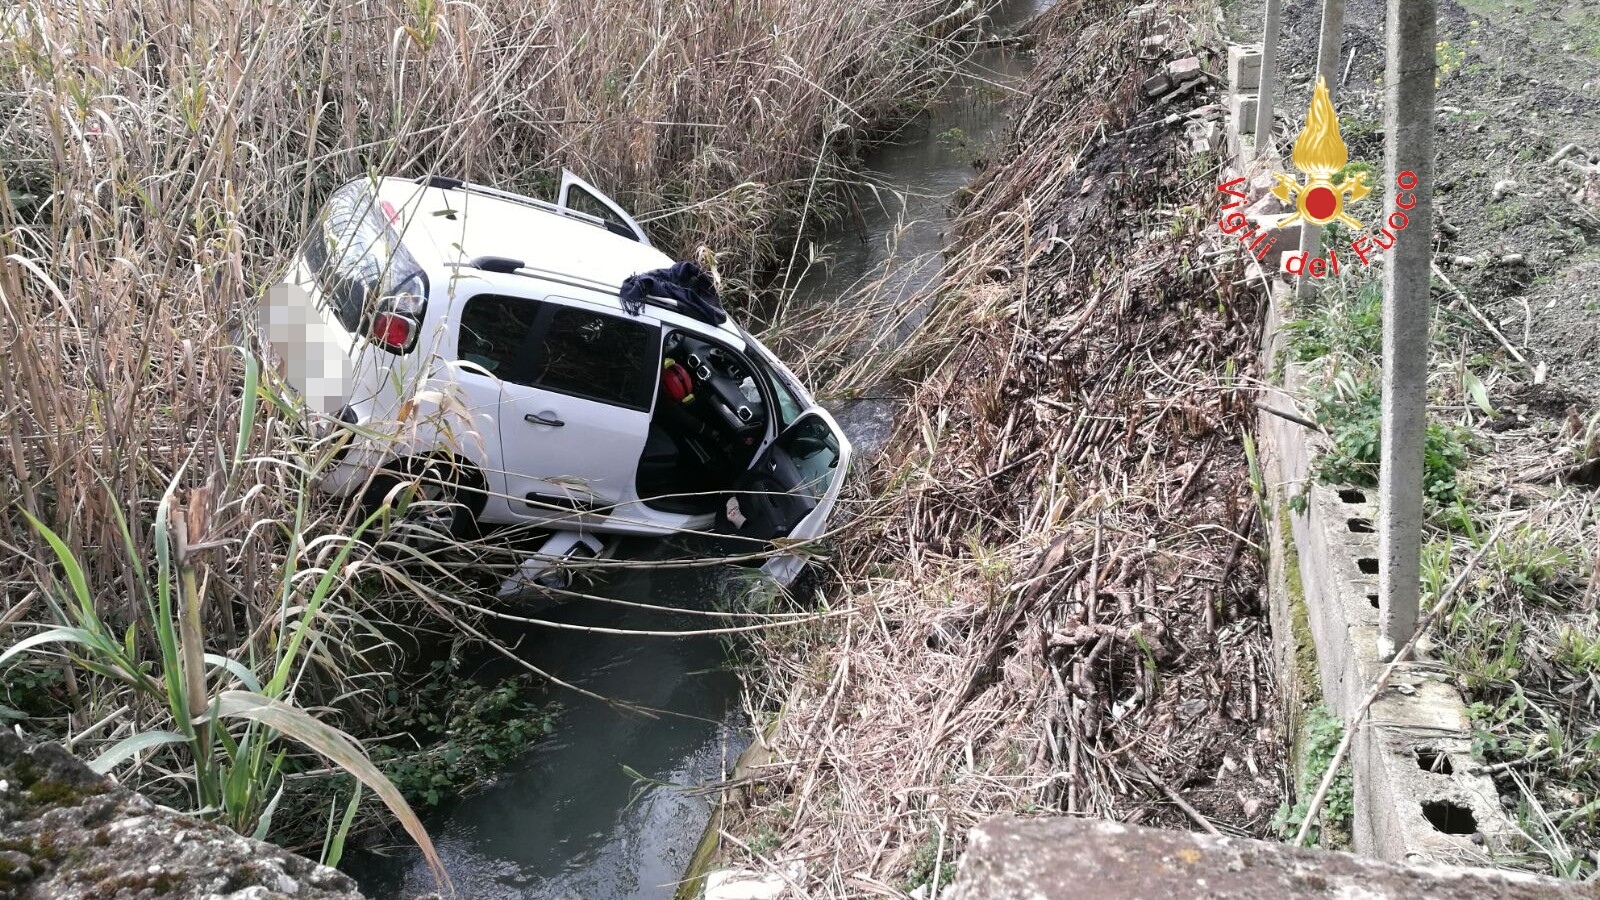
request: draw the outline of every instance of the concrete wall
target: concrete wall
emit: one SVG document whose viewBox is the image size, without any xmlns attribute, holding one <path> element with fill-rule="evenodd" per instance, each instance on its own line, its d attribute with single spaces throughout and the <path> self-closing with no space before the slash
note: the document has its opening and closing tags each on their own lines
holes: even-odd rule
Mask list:
<svg viewBox="0 0 1600 900">
<path fill-rule="evenodd" d="M 1324 702 L 1349 726 L 1383 667 L 1377 660 L 1377 540 L 1375 491 L 1342 489 L 1311 483 L 1310 460 L 1321 437 L 1303 426 L 1264 411 L 1257 426 L 1260 455 L 1278 530 L 1287 522 L 1291 533 L 1276 535 L 1278 567 L 1297 566 L 1298 592 L 1289 588 L 1287 577 L 1273 589 L 1273 624 L 1284 672 L 1315 672 Z M 1352 828 L 1355 850 L 1388 859 L 1423 859 L 1490 864 L 1495 853 L 1509 853 L 1518 831 L 1502 810 L 1491 778 L 1472 772 L 1470 725 L 1463 702 L 1449 675 L 1425 656 L 1403 666 L 1357 728 L 1351 747 L 1356 809 Z M 1294 395 L 1303 394 L 1304 374 L 1294 365 L 1285 365 L 1285 385 L 1268 393 L 1263 401 L 1276 409 L 1295 410 Z M 1291 293 L 1286 284 L 1274 281 L 1265 349 L 1269 364 L 1278 358 L 1280 306 Z M 1302 659 L 1307 647 L 1295 643 L 1296 617 L 1301 629 L 1309 628 L 1315 662 Z M 1289 498 L 1306 491 L 1305 512 L 1289 511 Z M 1424 814 L 1426 803 L 1446 828 L 1467 833 L 1447 834 Z"/>
<path fill-rule="evenodd" d="M 1032 820 L 994 819 L 973 830 L 949 900 L 1233 900 L 1413 900 L 1418 897 L 1433 900 L 1571 900 L 1600 897 L 1600 886 L 1557 881 L 1521 874 L 1437 866 L 1398 865 L 1346 854 L 1289 847 L 1284 844 L 1143 828 L 1096 820 L 1053 818 Z"/>
<path fill-rule="evenodd" d="M 1466 708 L 1449 675 L 1423 651 L 1401 668 L 1361 722 L 1355 712 L 1383 669 L 1377 658 L 1378 549 L 1376 491 L 1342 489 L 1311 483 L 1311 463 L 1323 435 L 1265 410 L 1258 421 L 1258 453 L 1269 499 L 1270 587 L 1277 660 L 1293 697 L 1306 706 L 1320 699 L 1355 731 L 1351 751 L 1356 806 L 1351 835 L 1356 851 L 1392 860 L 1428 860 L 1487 865 L 1512 851 L 1521 834 L 1502 808 L 1491 778 L 1474 770 Z M 1289 277 L 1277 274 L 1278 259 L 1269 258 L 1265 268 L 1248 259 L 1250 281 L 1261 289 L 1269 310 L 1262 345 L 1263 370 L 1284 372 L 1281 385 L 1263 392 L 1263 405 L 1300 414 L 1295 397 L 1304 396 L 1308 373 L 1283 356 L 1282 316 L 1293 294 Z M 1273 200 L 1257 203 L 1270 183 L 1261 173 L 1284 170 L 1276 157 L 1258 159 L 1237 118 L 1229 124 L 1228 145 L 1236 156 L 1226 179 L 1243 174 L 1251 186 L 1247 205 L 1268 221 Z M 1230 71 L 1248 87 L 1235 86 L 1231 109 L 1241 109 L 1253 82 L 1249 48 L 1235 48 L 1230 54 Z M 1304 512 L 1291 512 L 1289 499 L 1304 493 Z M 1297 235 L 1284 234 L 1278 246 L 1298 246 Z"/>
</svg>

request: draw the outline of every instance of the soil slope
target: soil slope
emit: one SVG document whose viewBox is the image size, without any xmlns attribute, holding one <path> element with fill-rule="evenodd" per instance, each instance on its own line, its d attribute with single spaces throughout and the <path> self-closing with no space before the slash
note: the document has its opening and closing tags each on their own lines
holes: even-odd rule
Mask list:
<svg viewBox="0 0 1600 900">
<path fill-rule="evenodd" d="M 1039 65 L 1017 108 L 1013 140 L 974 186 L 933 312 L 911 341 L 910 399 L 889 451 L 867 471 L 864 512 L 839 540 L 832 579 L 819 592 L 831 609 L 852 609 L 819 631 L 766 638 L 778 718 L 729 818 L 728 864 L 779 874 L 811 896 L 858 896 L 945 882 L 970 826 L 996 812 L 1066 813 L 1177 827 L 1266 835 L 1282 794 L 1282 751 L 1256 544 L 1259 522 L 1245 451 L 1260 310 L 1229 267 L 1214 269 L 1201 233 L 1216 216 L 1218 157 L 1193 151 L 1187 129 L 1220 117 L 1215 79 L 1197 73 L 1184 89 L 1154 101 L 1140 89 L 1147 78 L 1192 55 L 1213 73 L 1222 68 L 1211 5 L 1064 0 L 1036 24 Z"/>
</svg>

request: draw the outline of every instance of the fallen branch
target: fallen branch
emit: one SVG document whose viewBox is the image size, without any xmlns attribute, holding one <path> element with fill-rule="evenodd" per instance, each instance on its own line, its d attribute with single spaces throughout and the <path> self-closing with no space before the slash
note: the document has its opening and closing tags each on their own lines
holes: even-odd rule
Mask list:
<svg viewBox="0 0 1600 900">
<path fill-rule="evenodd" d="M 1131 760 L 1144 778 L 1152 785 L 1156 787 L 1169 799 L 1209 834 L 1215 836 L 1222 836 L 1220 831 L 1203 815 L 1180 796 L 1174 789 L 1158 776 L 1140 759 L 1134 754 L 1130 752 L 1123 754 Z"/>
<path fill-rule="evenodd" d="M 1261 402 L 1257 402 L 1253 405 L 1259 410 L 1326 435 L 1327 429 L 1315 421 L 1298 414 L 1273 407 Z"/>
<path fill-rule="evenodd" d="M 1506 338 L 1486 315 L 1480 311 L 1461 290 L 1454 285 L 1435 262 L 1432 266 L 1432 273 L 1450 293 L 1489 331 L 1518 363 L 1537 374 L 1537 370 L 1511 342 Z"/>
<path fill-rule="evenodd" d="M 1292 843 L 1296 846 L 1304 845 L 1312 823 L 1316 819 L 1347 753 L 1355 731 L 1371 706 L 1383 692 L 1394 673 L 1407 659 L 1417 643 L 1432 625 L 1453 603 L 1460 587 L 1489 549 L 1494 545 L 1507 525 L 1503 522 L 1498 525 L 1439 598 L 1427 615 L 1423 617 L 1407 642 L 1397 651 L 1393 660 L 1387 664 L 1351 718 L 1310 803 L 1300 827 Z"/>
</svg>

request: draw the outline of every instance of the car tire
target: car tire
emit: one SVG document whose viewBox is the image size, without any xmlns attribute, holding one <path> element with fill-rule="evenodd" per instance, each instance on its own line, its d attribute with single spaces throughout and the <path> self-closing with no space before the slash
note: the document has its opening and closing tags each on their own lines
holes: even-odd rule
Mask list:
<svg viewBox="0 0 1600 900">
<path fill-rule="evenodd" d="M 369 517 L 388 503 L 398 507 L 385 528 L 375 523 L 374 532 L 367 536 L 385 556 L 434 556 L 454 543 L 477 538 L 476 512 L 473 501 L 484 496 L 473 484 L 473 474 L 450 460 L 420 458 L 389 466 L 375 475 L 364 492 L 362 505 L 364 516 Z"/>
</svg>

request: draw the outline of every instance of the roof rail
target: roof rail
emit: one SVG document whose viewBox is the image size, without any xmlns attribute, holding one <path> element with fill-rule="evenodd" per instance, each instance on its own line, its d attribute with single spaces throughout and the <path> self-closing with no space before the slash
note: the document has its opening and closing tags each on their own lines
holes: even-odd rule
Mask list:
<svg viewBox="0 0 1600 900">
<path fill-rule="evenodd" d="M 530 207 L 583 222 L 631 240 L 639 240 L 630 230 L 616 227 L 609 220 L 550 202 L 445 176 L 428 175 L 413 179 L 414 183 L 427 187 L 492 197 Z"/>
<path fill-rule="evenodd" d="M 484 271 L 540 278 L 583 289 L 593 290 L 613 296 L 620 296 L 621 286 L 569 273 L 525 265 L 522 261 L 504 257 L 480 256 L 463 262 L 459 265 Z M 644 302 L 648 305 L 671 311 L 700 322 L 705 321 L 684 309 L 678 300 L 657 295 L 645 295 Z M 725 321 L 731 322 L 731 317 Z"/>
</svg>

